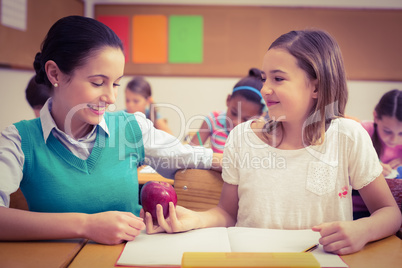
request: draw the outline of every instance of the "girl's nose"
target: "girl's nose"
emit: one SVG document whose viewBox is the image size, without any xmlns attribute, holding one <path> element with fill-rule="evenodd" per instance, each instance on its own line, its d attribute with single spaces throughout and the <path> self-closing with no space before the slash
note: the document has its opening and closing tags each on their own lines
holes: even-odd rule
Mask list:
<svg viewBox="0 0 402 268">
<path fill-rule="evenodd" d="M 117 95 L 116 89 L 113 88 L 113 86 L 110 88 L 106 89 L 104 93 L 100 98 L 101 101 L 107 103 L 107 104 L 111 104 L 115 103 L 116 99 L 116 95 Z"/>
<path fill-rule="evenodd" d="M 263 97 L 265 96 L 263 95 L 269 95 L 273 94 L 273 90 L 265 83 L 264 84 L 260 91 Z"/>
</svg>

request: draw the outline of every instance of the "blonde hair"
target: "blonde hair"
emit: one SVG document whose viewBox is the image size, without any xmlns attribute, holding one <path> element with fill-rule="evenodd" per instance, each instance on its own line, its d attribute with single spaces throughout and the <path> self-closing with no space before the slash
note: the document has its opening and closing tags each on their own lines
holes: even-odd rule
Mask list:
<svg viewBox="0 0 402 268">
<path fill-rule="evenodd" d="M 344 112 L 348 96 L 345 71 L 341 51 L 336 41 L 326 32 L 319 30 L 304 30 L 300 31 L 292 31 L 281 36 L 272 43 L 268 50 L 275 48 L 279 48 L 287 50 L 290 54 L 296 58 L 298 66 L 305 71 L 308 78 L 317 81 L 317 100 L 311 111 L 309 116 L 304 125 L 303 134 L 304 140 L 307 144 L 314 145 L 322 144 L 325 136 L 325 131 L 332 119 L 344 116 Z M 266 133 L 271 134 L 277 127 L 283 125 L 270 119 L 265 125 Z"/>
</svg>

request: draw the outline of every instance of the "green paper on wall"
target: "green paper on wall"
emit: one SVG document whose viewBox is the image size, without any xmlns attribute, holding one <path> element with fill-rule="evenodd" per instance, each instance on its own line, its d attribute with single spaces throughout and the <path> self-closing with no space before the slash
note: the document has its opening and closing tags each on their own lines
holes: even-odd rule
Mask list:
<svg viewBox="0 0 402 268">
<path fill-rule="evenodd" d="M 203 59 L 203 16 L 169 16 L 169 63 L 202 63 Z"/>
</svg>

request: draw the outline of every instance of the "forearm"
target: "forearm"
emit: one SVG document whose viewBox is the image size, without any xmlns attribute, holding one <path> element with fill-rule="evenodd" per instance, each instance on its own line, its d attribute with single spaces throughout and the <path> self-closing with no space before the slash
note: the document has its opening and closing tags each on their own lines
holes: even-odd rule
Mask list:
<svg viewBox="0 0 402 268">
<path fill-rule="evenodd" d="M 0 207 L 0 240 L 15 240 L 13 241 L 22 240 L 60 239 L 77 238 L 84 236 L 84 227 L 86 214 L 72 213 L 40 213 L 2 207 Z"/>
<path fill-rule="evenodd" d="M 373 212 L 371 216 L 366 218 L 362 218 L 356 221 L 363 223 L 366 229 L 367 236 L 368 242 L 375 241 L 394 234 L 401 228 L 402 217 L 399 208 L 396 206 L 388 206 L 377 210 L 377 211 Z"/>
<path fill-rule="evenodd" d="M 216 207 L 204 212 L 198 212 L 200 217 L 200 224 L 199 228 L 216 227 L 227 227 L 234 226 L 236 222 L 236 219 L 234 219 L 223 209 L 219 206 Z"/>
</svg>

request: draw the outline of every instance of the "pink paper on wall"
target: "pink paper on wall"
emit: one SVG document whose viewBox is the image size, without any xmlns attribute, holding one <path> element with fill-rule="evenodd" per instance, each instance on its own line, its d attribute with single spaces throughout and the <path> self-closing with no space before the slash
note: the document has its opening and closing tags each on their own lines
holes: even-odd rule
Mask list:
<svg viewBox="0 0 402 268">
<path fill-rule="evenodd" d="M 121 40 L 123 44 L 125 56 L 125 61 L 128 62 L 130 57 L 130 47 L 129 42 L 130 38 L 129 34 L 130 32 L 129 28 L 130 18 L 127 16 L 99 16 L 98 15 L 97 20 L 103 23 L 113 30 Z"/>
</svg>

